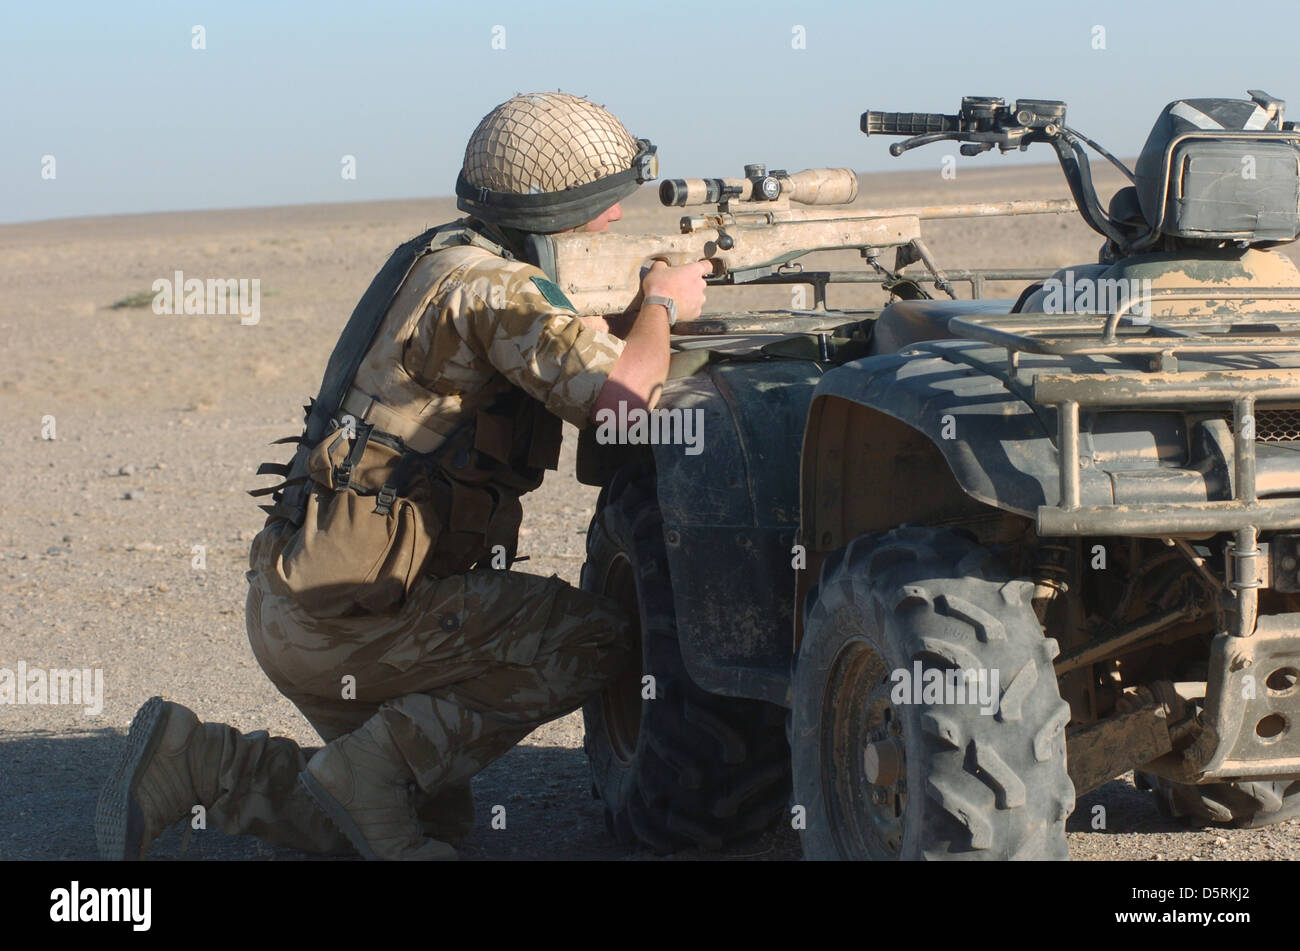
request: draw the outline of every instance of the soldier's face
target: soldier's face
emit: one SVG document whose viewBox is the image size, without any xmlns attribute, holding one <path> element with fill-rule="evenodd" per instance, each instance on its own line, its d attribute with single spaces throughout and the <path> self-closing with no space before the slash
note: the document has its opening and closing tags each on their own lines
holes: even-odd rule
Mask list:
<svg viewBox="0 0 1300 951">
<path fill-rule="evenodd" d="M 623 214 L 620 203 L 615 203 L 595 219 L 574 230 L 580 232 L 607 232 L 611 223 L 621 220 Z"/>
</svg>

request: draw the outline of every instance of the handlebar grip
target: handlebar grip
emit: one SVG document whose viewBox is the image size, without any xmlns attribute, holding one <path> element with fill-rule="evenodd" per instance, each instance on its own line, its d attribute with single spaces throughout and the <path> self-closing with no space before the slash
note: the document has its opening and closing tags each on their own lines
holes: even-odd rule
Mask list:
<svg viewBox="0 0 1300 951">
<path fill-rule="evenodd" d="M 864 134 L 915 136 L 930 133 L 954 132 L 959 130 L 960 125 L 959 116 L 934 113 L 881 112 L 871 110 L 862 113 L 860 127 Z"/>
</svg>

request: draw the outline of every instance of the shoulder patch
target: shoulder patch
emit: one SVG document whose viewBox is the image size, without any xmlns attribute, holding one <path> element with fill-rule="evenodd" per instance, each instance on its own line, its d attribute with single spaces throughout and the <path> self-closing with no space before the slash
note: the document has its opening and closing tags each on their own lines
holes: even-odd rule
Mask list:
<svg viewBox="0 0 1300 951">
<path fill-rule="evenodd" d="M 548 302 L 555 306 L 568 309 L 576 313 L 576 309 L 558 285 L 545 277 L 535 275 L 531 279 Z"/>
</svg>

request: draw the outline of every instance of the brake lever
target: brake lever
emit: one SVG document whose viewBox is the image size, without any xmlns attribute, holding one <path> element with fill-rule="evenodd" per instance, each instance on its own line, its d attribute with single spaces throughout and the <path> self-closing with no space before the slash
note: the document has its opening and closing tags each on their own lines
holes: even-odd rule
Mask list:
<svg viewBox="0 0 1300 951">
<path fill-rule="evenodd" d="M 939 141 L 959 141 L 963 143 L 959 149 L 963 156 L 974 156 L 997 147 L 1002 153 L 1018 149 L 1023 150 L 1030 144 L 1040 142 L 1050 142 L 1057 133 L 1049 134 L 1043 130 L 1019 126 L 1009 126 L 988 130 L 974 131 L 966 130 L 926 133 L 889 145 L 890 154 L 896 157 L 912 149 Z"/>
<path fill-rule="evenodd" d="M 966 133 L 958 132 L 936 132 L 919 135 L 899 142 L 892 143 L 889 147 L 889 151 L 892 156 L 896 157 L 912 149 L 938 141 L 951 140 L 959 140 L 965 137 Z"/>
</svg>

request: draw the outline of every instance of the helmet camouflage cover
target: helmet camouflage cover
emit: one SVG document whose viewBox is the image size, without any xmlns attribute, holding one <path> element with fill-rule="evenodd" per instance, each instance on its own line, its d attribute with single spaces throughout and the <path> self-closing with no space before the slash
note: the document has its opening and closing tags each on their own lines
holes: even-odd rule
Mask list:
<svg viewBox="0 0 1300 951">
<path fill-rule="evenodd" d="M 635 139 L 612 113 L 583 98 L 559 92 L 521 94 L 496 107 L 480 121 L 470 138 L 457 184 L 458 208 L 486 221 L 529 232 L 557 232 L 586 223 L 656 175 L 655 148 L 648 141 Z"/>
</svg>

